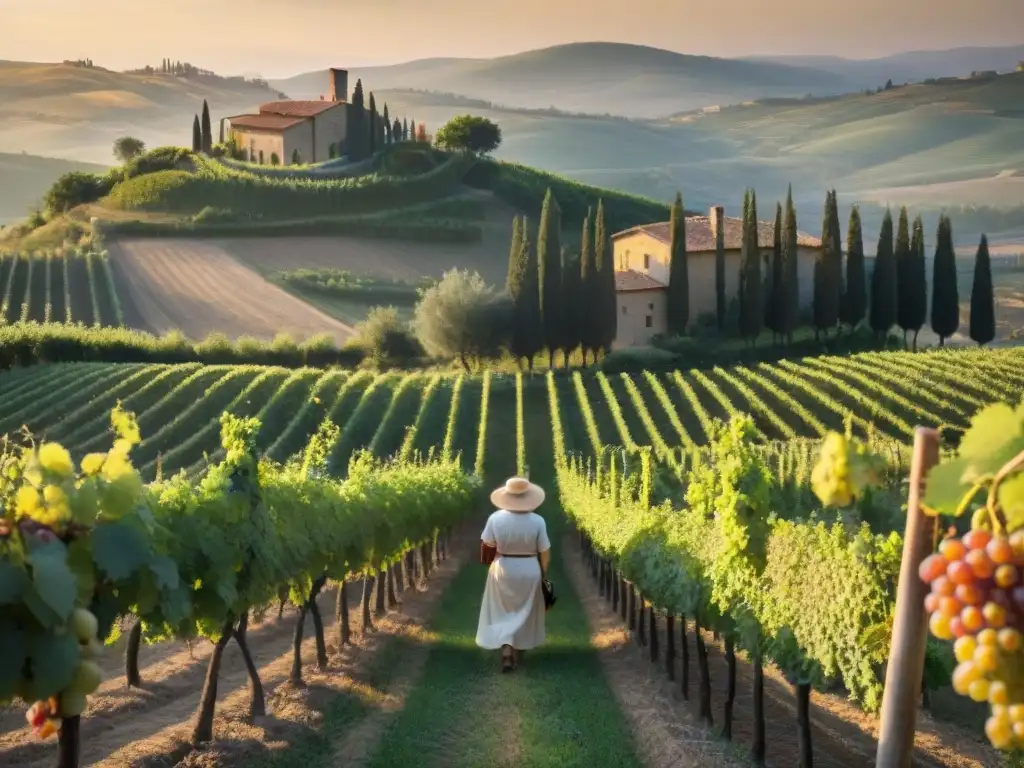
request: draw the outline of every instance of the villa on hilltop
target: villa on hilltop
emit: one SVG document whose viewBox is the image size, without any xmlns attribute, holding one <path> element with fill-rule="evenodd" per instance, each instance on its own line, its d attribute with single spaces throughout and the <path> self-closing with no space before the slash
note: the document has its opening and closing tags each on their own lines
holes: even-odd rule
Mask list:
<svg viewBox="0 0 1024 768">
<path fill-rule="evenodd" d="M 618 319 L 615 347 L 643 346 L 650 343 L 652 337 L 667 332 L 667 297 L 671 239 L 669 221 L 634 227 L 612 235 Z M 707 216 L 687 216 L 685 220 L 689 293 L 689 314 L 691 325 L 703 315 L 716 313 L 715 255 L 717 238 L 721 232 L 725 263 L 725 294 L 729 302 L 738 296 L 742 237 L 742 219 L 725 216 L 723 206 L 713 206 Z M 813 273 L 815 257 L 822 246 L 820 238 L 798 231 L 798 262 L 799 304 L 802 309 L 810 307 L 813 296 Z M 774 222 L 758 221 L 758 243 L 763 250 L 763 276 L 769 266 L 774 240 Z"/>
<path fill-rule="evenodd" d="M 229 132 L 236 146 L 250 162 L 271 163 L 276 158 L 281 165 L 290 164 L 296 152 L 300 163 L 320 162 L 343 155 L 346 149 L 348 118 L 348 74 L 346 70 L 331 68 L 330 73 L 331 90 L 328 99 L 323 96 L 318 100 L 286 100 L 270 102 L 260 106 L 257 114 L 236 115 L 228 118 Z"/>
</svg>

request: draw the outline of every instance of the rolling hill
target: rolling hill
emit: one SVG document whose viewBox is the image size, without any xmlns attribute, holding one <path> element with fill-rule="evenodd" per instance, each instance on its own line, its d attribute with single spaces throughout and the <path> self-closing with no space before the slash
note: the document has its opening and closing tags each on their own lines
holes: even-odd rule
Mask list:
<svg viewBox="0 0 1024 768">
<path fill-rule="evenodd" d="M 1000 72 L 1009 72 L 1014 70 L 1018 62 L 1024 60 L 1024 45 L 995 47 L 962 47 L 944 50 L 930 50 L 908 51 L 884 57 L 865 59 L 848 59 L 836 56 L 821 56 L 793 55 L 744 57 L 744 60 L 810 68 L 831 73 L 845 78 L 860 88 L 875 88 L 890 79 L 895 83 L 915 83 L 931 78 L 966 76 L 973 71 L 994 70 Z"/>
<path fill-rule="evenodd" d="M 118 136 L 126 134 L 139 135 L 150 146 L 188 142 L 192 116 L 201 110 L 204 98 L 210 102 L 215 118 L 241 112 L 278 96 L 277 91 L 239 79 L 208 77 L 189 78 L 160 74 L 149 75 L 120 73 L 95 66 L 1 61 L 0 66 L 0 149 L 31 154 L 55 155 L 82 161 L 109 162 L 112 141 Z"/>
<path fill-rule="evenodd" d="M 929 234 L 940 211 L 952 212 L 958 243 L 975 245 L 982 230 L 1000 238 L 1024 239 L 1024 110 L 1024 72 L 989 79 L 959 80 L 902 87 L 879 93 L 812 99 L 771 99 L 725 108 L 716 113 L 688 112 L 663 121 L 640 121 L 500 108 L 450 95 L 405 91 L 376 91 L 377 102 L 434 126 L 457 114 L 470 112 L 494 119 L 502 127 L 503 141 L 497 157 L 560 173 L 583 182 L 667 200 L 681 189 L 688 208 L 702 210 L 713 204 L 725 204 L 729 215 L 738 215 L 743 188 L 755 186 L 763 211 L 784 196 L 790 183 L 802 217 L 811 226 L 818 225 L 825 187 L 838 189 L 844 219 L 854 201 L 862 203 L 868 240 L 876 235 L 884 204 L 907 204 L 924 214 Z"/>
<path fill-rule="evenodd" d="M 20 220 L 28 214 L 31 207 L 39 204 L 43 195 L 57 177 L 67 172 L 76 171 L 100 173 L 107 169 L 103 165 L 17 153 L 0 152 L 0 178 L 4 179 L 4 183 L 0 186 L 0 225 Z"/>
<path fill-rule="evenodd" d="M 351 69 L 350 81 L 360 78 L 372 90 L 407 88 L 449 92 L 515 107 L 546 108 L 554 105 L 567 111 L 651 118 L 683 110 L 770 96 L 799 96 L 807 93 L 828 94 L 849 90 L 845 77 L 804 67 L 687 55 L 639 45 L 595 42 L 562 45 L 489 59 L 430 59 L 391 66 Z M 327 89 L 327 74 L 321 70 L 271 82 L 294 98 L 315 98 Z"/>
</svg>

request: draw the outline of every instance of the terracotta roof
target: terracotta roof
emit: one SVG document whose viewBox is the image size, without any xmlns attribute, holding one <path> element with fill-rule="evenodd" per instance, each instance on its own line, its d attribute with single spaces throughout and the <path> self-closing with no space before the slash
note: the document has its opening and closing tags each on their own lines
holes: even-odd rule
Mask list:
<svg viewBox="0 0 1024 768">
<path fill-rule="evenodd" d="M 301 117 L 291 117 L 269 114 L 262 114 L 258 115 L 240 115 L 228 118 L 232 128 L 244 128 L 267 131 L 282 131 L 304 122 L 308 119 Z"/>
<path fill-rule="evenodd" d="M 659 290 L 667 288 L 664 284 L 652 278 L 648 275 L 632 270 L 624 270 L 614 272 L 615 280 L 615 288 L 616 292 L 640 291 L 650 290 Z"/>
<path fill-rule="evenodd" d="M 687 252 L 715 251 L 715 237 L 711 229 L 711 222 L 709 216 L 687 216 L 686 221 Z M 665 243 L 671 243 L 669 222 L 660 222 L 634 227 L 611 236 L 615 239 L 642 232 Z M 723 239 L 725 250 L 741 250 L 742 232 L 742 220 L 738 218 L 724 217 L 725 230 Z M 759 247 L 772 248 L 774 239 L 774 222 L 758 221 Z M 798 231 L 798 245 L 813 248 L 821 247 L 820 238 Z"/>
<path fill-rule="evenodd" d="M 330 109 L 343 105 L 346 102 L 337 102 L 325 100 L 285 100 L 262 104 L 259 108 L 260 115 L 280 115 L 292 117 L 312 117 Z"/>
</svg>

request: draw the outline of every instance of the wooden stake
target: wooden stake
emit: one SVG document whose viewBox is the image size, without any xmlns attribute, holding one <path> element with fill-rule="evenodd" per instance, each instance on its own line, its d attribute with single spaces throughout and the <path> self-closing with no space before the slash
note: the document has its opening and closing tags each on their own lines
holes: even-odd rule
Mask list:
<svg viewBox="0 0 1024 768">
<path fill-rule="evenodd" d="M 919 565 L 934 549 L 937 520 L 924 514 L 921 509 L 926 474 L 938 463 L 939 438 L 937 430 L 919 427 L 915 431 L 914 447 L 911 468 L 907 519 L 895 610 L 894 625 L 883 696 L 876 768 L 910 768 L 914 740 L 917 710 L 922 681 L 928 628 L 924 603 L 929 587 L 918 576 Z"/>
</svg>

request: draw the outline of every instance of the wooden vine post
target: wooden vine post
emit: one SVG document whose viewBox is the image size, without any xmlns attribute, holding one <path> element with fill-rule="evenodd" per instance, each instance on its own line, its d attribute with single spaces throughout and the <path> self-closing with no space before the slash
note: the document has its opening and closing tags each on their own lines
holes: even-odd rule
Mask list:
<svg viewBox="0 0 1024 768">
<path fill-rule="evenodd" d="M 937 430 L 918 427 L 915 432 L 904 546 L 897 593 L 893 630 L 882 704 L 879 742 L 876 757 L 876 768 L 910 768 L 924 664 L 928 626 L 924 603 L 929 587 L 918 576 L 919 565 L 934 550 L 938 519 L 924 514 L 921 508 L 926 474 L 939 462 L 939 436 Z"/>
</svg>

